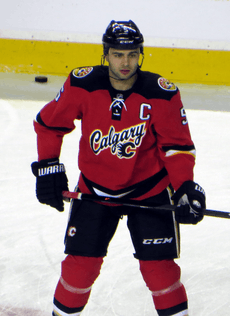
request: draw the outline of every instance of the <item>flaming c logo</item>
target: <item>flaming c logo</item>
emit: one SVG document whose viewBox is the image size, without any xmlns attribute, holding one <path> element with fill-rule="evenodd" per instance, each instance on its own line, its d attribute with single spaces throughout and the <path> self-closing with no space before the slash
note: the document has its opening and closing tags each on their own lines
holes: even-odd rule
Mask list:
<svg viewBox="0 0 230 316">
<path fill-rule="evenodd" d="M 140 146 L 143 138 L 146 133 L 145 127 L 145 123 L 142 123 L 123 130 L 119 132 L 116 132 L 114 126 L 111 126 L 109 130 L 107 135 L 103 135 L 102 131 L 98 129 L 99 130 L 94 130 L 91 134 L 89 139 L 91 148 L 96 155 L 100 154 L 104 150 L 109 149 L 113 155 L 117 155 L 120 159 L 124 158 L 129 159 L 134 156 L 136 152 L 136 148 Z"/>
</svg>

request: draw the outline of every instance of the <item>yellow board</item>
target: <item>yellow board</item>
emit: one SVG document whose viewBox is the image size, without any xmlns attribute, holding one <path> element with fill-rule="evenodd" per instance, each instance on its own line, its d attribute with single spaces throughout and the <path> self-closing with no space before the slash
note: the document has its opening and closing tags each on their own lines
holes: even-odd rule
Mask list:
<svg viewBox="0 0 230 316">
<path fill-rule="evenodd" d="M 97 65 L 101 63 L 102 49 L 102 45 L 98 44 L 63 42 L 4 39 L 0 39 L 0 72 L 8 72 L 38 74 L 67 75 L 74 67 Z M 144 47 L 145 58 L 142 69 L 157 73 L 175 82 L 213 84 L 230 85 L 230 51 L 207 50 L 151 47 Z"/>
</svg>

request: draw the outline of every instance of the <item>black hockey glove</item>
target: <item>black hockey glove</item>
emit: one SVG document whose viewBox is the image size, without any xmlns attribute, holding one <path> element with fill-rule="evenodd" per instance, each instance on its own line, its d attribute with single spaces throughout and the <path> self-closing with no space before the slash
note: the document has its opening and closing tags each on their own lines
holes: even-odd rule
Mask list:
<svg viewBox="0 0 230 316">
<path fill-rule="evenodd" d="M 205 195 L 203 188 L 196 183 L 192 181 L 185 181 L 181 186 L 175 193 L 172 198 L 177 206 L 175 210 L 175 216 L 178 223 L 187 224 L 196 224 L 202 220 L 204 215 L 203 214 L 204 209 L 206 208 Z"/>
<path fill-rule="evenodd" d="M 58 158 L 54 159 L 41 160 L 40 162 L 33 162 L 31 165 L 32 171 L 36 178 L 36 196 L 40 203 L 46 204 L 57 209 L 60 212 L 64 211 L 64 208 L 62 192 L 64 190 L 68 190 L 68 180 L 65 171 L 64 165 L 59 163 L 59 159 Z"/>
</svg>

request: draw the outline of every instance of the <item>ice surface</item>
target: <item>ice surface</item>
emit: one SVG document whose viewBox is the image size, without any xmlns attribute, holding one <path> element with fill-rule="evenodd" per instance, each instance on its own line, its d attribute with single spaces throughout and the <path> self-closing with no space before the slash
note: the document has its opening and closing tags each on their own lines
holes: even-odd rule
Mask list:
<svg viewBox="0 0 230 316">
<path fill-rule="evenodd" d="M 36 150 L 36 139 L 32 123 L 34 117 L 44 104 L 55 97 L 65 78 L 50 77 L 47 84 L 34 83 L 34 76 L 27 75 L 0 74 L 0 181 L 0 291 L 0 316 L 51 316 L 53 295 L 60 273 L 60 262 L 64 259 L 63 248 L 63 241 L 68 214 L 68 203 L 64 213 L 59 213 L 50 207 L 39 204 L 35 196 L 35 179 L 30 170 L 30 163 L 37 159 Z M 229 87 L 190 85 L 180 85 L 193 139 L 197 150 L 197 163 L 195 169 L 195 180 L 204 187 L 207 195 L 207 208 L 230 211 L 230 147 L 229 143 L 230 135 L 230 94 Z M 189 300 L 190 316 L 230 316 L 230 220 L 206 217 L 203 221 L 195 226 L 181 226 L 182 245 L 181 258 L 177 261 L 182 269 L 182 280 L 187 290 Z M 154 309 L 150 294 L 143 281 L 138 268 L 138 261 L 133 258 L 133 248 L 124 218 L 120 223 L 117 233 L 112 241 L 100 275 L 93 288 L 90 301 L 81 316 L 150 316 L 157 315 Z M 65 163 L 70 183 L 70 189 L 74 189 L 78 176 L 77 161 L 78 141 L 80 133 L 79 123 L 76 130 L 65 138 L 60 161 Z"/>
</svg>

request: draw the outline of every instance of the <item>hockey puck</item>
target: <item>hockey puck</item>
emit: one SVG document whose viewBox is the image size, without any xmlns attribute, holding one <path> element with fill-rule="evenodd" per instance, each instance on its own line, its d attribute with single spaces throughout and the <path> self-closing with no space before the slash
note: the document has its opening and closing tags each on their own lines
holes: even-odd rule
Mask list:
<svg viewBox="0 0 230 316">
<path fill-rule="evenodd" d="M 36 76 L 35 78 L 35 82 L 44 83 L 46 83 L 48 80 L 49 79 L 45 76 Z"/>
</svg>

